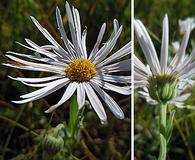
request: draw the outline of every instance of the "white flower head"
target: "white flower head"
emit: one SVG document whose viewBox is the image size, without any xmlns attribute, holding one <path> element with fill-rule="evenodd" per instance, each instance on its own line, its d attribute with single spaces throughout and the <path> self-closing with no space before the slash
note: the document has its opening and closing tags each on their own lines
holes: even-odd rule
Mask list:
<svg viewBox="0 0 195 160">
<path fill-rule="evenodd" d="M 68 39 L 64 28 L 60 12 L 57 6 L 56 11 L 56 16 L 58 28 L 65 47 L 60 46 L 57 41 L 53 38 L 47 30 L 41 26 L 37 20 L 33 17 L 31 17 L 32 21 L 50 43 L 49 45 L 40 46 L 28 39 L 25 40 L 29 46 L 19 43 L 19 44 L 28 49 L 37 53 L 33 55 L 29 55 L 8 51 L 7 57 L 17 63 L 5 63 L 4 65 L 15 68 L 33 71 L 38 71 L 49 72 L 54 74 L 48 77 L 38 78 L 30 78 L 16 77 L 18 78 L 9 77 L 15 80 L 19 81 L 28 86 L 40 88 L 30 93 L 20 96 L 22 100 L 12 102 L 20 104 L 36 100 L 44 97 L 56 91 L 65 86 L 66 86 L 65 92 L 59 102 L 44 112 L 48 113 L 53 111 L 65 102 L 76 92 L 79 109 L 83 107 L 86 98 L 88 98 L 94 110 L 102 122 L 107 122 L 107 117 L 101 101 L 99 100 L 98 95 L 104 102 L 117 118 L 124 118 L 123 112 L 116 102 L 103 89 L 113 91 L 125 95 L 130 95 L 130 76 L 121 76 L 114 74 L 117 72 L 126 71 L 130 71 L 130 59 L 127 59 L 119 61 L 118 60 L 129 55 L 131 51 L 131 44 L 130 42 L 114 53 L 110 55 L 122 31 L 122 27 L 115 18 L 113 22 L 114 26 L 114 30 L 109 39 L 101 46 L 101 42 L 107 25 L 104 23 L 101 28 L 95 44 L 89 56 L 86 49 L 86 40 L 87 30 L 81 31 L 80 18 L 78 10 L 73 7 L 71 8 L 67 1 L 65 6 L 71 35 L 71 40 Z M 30 61 L 22 59 L 27 57 Z M 122 84 L 119 86 L 116 84 Z"/>
<path fill-rule="evenodd" d="M 187 27 L 189 24 L 192 31 L 195 27 L 195 18 L 189 17 L 183 20 L 180 20 L 178 21 L 180 29 L 180 34 L 184 34 L 186 32 L 187 28 Z"/>
<path fill-rule="evenodd" d="M 155 48 L 149 35 L 146 29 L 140 20 L 135 20 L 134 23 L 136 34 L 140 45 L 146 58 L 148 65 L 143 64 L 135 55 L 135 88 L 142 88 L 143 91 L 140 92 L 142 97 L 145 97 L 148 102 L 154 104 L 160 100 L 163 100 L 168 103 L 174 104 L 179 107 L 183 106 L 183 101 L 188 98 L 190 94 L 184 94 L 183 91 L 190 85 L 194 84 L 194 82 L 191 78 L 195 75 L 195 49 L 193 49 L 190 55 L 186 55 L 186 50 L 191 30 L 191 26 L 187 24 L 185 34 L 177 52 L 170 62 L 168 60 L 169 33 L 168 18 L 166 14 L 163 21 L 162 41 L 161 48 L 160 61 L 159 61 Z"/>
</svg>

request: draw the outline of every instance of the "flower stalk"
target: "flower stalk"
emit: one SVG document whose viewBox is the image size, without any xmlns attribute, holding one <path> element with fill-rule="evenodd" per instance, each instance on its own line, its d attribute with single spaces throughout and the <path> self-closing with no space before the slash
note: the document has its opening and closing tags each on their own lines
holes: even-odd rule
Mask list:
<svg viewBox="0 0 195 160">
<path fill-rule="evenodd" d="M 166 152 L 167 148 L 166 150 L 167 145 L 166 136 L 166 120 L 167 114 L 166 116 L 167 112 L 167 104 L 165 103 L 160 103 L 159 106 L 160 104 L 159 120 L 160 136 L 160 152 L 158 160 L 165 160 L 166 158 Z"/>
<path fill-rule="evenodd" d="M 166 128 L 166 118 L 167 108 L 167 104 L 166 103 L 164 104 L 165 103 L 160 103 L 160 131 L 163 130 L 161 131 L 165 130 L 162 128 Z"/>
<path fill-rule="evenodd" d="M 169 116 L 167 118 L 167 103 L 159 103 L 160 110 L 159 113 L 159 127 L 160 143 L 160 151 L 159 155 L 158 160 L 166 160 L 167 148 L 167 146 L 171 137 L 173 128 L 173 120 L 175 112 L 175 110 L 173 110 L 171 111 Z"/>
<path fill-rule="evenodd" d="M 46 136 L 44 138 L 42 142 L 43 154 L 44 159 L 55 158 L 59 157 L 64 158 L 68 159 L 66 160 L 72 159 L 73 155 L 72 156 L 72 152 L 74 148 L 78 143 L 80 139 L 80 131 L 81 129 L 84 116 L 83 113 L 84 113 L 84 109 L 85 107 L 83 105 L 83 109 L 79 111 L 77 101 L 77 96 L 75 95 L 74 94 L 71 98 L 70 111 L 69 121 L 67 125 L 62 123 L 58 124 L 55 128 L 51 128 L 48 132 Z"/>
<path fill-rule="evenodd" d="M 77 101 L 77 97 L 78 96 L 74 95 L 71 97 L 70 112 L 69 122 L 66 128 L 65 134 L 66 136 L 64 141 L 65 145 L 64 150 L 63 148 L 63 153 L 64 157 L 70 158 L 72 156 L 72 152 L 75 146 L 78 142 L 80 139 L 80 131 L 82 124 L 83 119 L 83 115 L 82 111 L 79 115 L 79 113 Z"/>
</svg>

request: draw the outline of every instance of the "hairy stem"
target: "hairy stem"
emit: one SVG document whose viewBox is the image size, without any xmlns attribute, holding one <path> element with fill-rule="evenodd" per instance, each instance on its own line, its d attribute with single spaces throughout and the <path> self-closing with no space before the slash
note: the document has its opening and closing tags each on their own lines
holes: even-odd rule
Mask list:
<svg viewBox="0 0 195 160">
<path fill-rule="evenodd" d="M 160 126 L 164 126 L 162 127 L 166 128 L 166 118 L 167 108 L 167 104 L 165 104 L 161 103 L 160 106 Z"/>
<path fill-rule="evenodd" d="M 165 135 L 166 131 L 166 119 L 167 115 L 166 117 L 167 111 L 167 104 L 161 103 L 160 102 L 160 107 L 159 120 L 160 136 L 160 152 L 158 160 L 166 160 L 166 154 L 167 148 L 166 150 L 167 144 Z"/>
</svg>

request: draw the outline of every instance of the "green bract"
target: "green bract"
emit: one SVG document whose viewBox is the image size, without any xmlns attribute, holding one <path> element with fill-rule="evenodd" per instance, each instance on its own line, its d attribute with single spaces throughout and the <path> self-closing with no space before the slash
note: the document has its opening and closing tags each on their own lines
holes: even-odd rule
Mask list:
<svg viewBox="0 0 195 160">
<path fill-rule="evenodd" d="M 178 79 L 175 77 L 171 75 L 161 74 L 163 75 L 157 75 L 150 77 L 148 81 L 149 83 L 148 89 L 149 91 L 150 96 L 155 100 L 162 103 L 166 103 L 176 97 L 177 93 L 177 89 Z"/>
</svg>

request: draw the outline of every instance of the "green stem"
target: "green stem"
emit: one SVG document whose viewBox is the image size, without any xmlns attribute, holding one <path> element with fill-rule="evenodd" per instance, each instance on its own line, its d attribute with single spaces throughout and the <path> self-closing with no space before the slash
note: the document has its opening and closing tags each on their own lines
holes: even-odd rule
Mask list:
<svg viewBox="0 0 195 160">
<path fill-rule="evenodd" d="M 79 112 L 77 101 L 77 96 L 75 95 L 74 94 L 71 98 L 70 111 L 70 115 L 68 124 L 66 128 L 66 134 L 67 136 L 65 140 L 65 146 L 63 151 L 64 157 L 66 157 L 68 159 L 73 159 L 71 158 L 72 154 L 72 150 L 74 149 L 75 145 L 78 141 L 78 132 L 80 131 L 80 127 Z"/>
<path fill-rule="evenodd" d="M 31 133 L 31 134 L 35 136 L 39 136 L 39 134 L 30 129 L 19 123 L 11 119 L 4 116 L 0 115 L 0 119 L 2 119 L 10 123 L 14 126 L 16 126 L 26 131 Z"/>
<path fill-rule="evenodd" d="M 165 103 L 160 103 L 160 107 L 159 120 L 160 136 L 160 152 L 158 160 L 166 160 L 166 150 L 167 144 L 165 136 L 166 132 L 166 119 L 167 115 L 166 117 L 167 111 L 167 104 Z"/>
<path fill-rule="evenodd" d="M 162 127 L 166 128 L 166 118 L 167 108 L 167 104 L 165 104 L 161 103 L 160 106 L 160 126 L 164 126 Z"/>
</svg>

